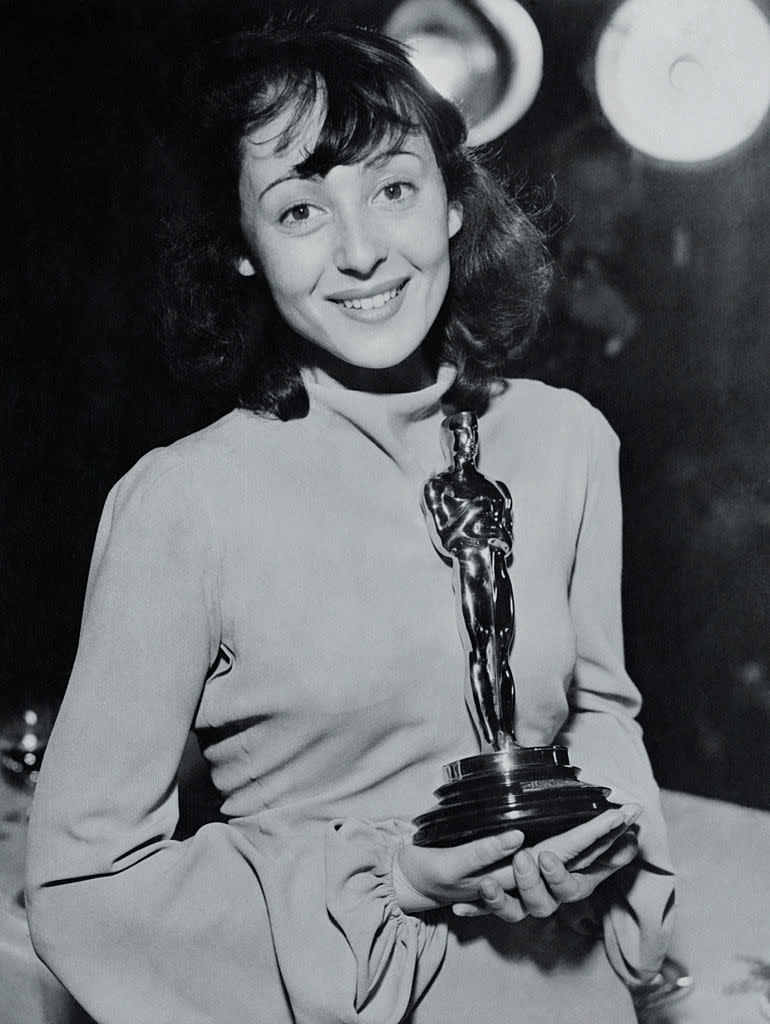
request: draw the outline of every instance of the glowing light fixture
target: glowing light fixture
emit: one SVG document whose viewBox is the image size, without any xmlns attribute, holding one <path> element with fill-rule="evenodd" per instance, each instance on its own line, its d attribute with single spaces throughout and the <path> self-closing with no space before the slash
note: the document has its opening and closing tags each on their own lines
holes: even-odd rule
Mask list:
<svg viewBox="0 0 770 1024">
<path fill-rule="evenodd" d="M 539 32 L 527 11 L 514 0 L 405 0 L 391 13 L 384 31 L 410 46 L 413 62 L 438 91 L 457 102 L 469 123 L 469 141 L 474 145 L 484 144 L 504 133 L 523 116 L 536 96 L 542 77 L 543 50 Z"/>
<path fill-rule="evenodd" d="M 600 35 L 595 57 L 595 77 L 598 100 L 605 115 L 618 133 L 634 148 L 661 160 L 682 163 L 707 161 L 730 151 L 752 136 L 762 123 L 770 107 L 770 26 L 763 12 L 750 0 L 625 0 L 613 12 Z"/>
</svg>

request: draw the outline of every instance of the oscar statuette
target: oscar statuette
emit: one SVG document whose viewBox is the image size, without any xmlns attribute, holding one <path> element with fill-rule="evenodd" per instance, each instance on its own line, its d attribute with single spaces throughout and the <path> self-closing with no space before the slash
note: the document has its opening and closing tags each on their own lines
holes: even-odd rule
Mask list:
<svg viewBox="0 0 770 1024">
<path fill-rule="evenodd" d="M 433 544 L 444 558 L 451 560 L 458 623 L 466 656 L 466 700 L 481 741 L 482 752 L 444 765 L 444 783 L 435 792 L 437 804 L 414 820 L 417 829 L 412 842 L 422 846 L 450 846 L 513 828 L 522 830 L 529 845 L 573 827 L 615 805 L 606 800 L 610 790 L 580 781 L 578 768 L 570 764 L 567 749 L 560 745 L 526 747 L 519 744 L 514 735 L 515 685 L 508 659 L 515 635 L 515 611 L 512 587 L 507 566 L 513 550 L 512 498 L 504 482 L 488 480 L 477 468 L 479 442 L 477 415 L 461 411 L 443 420 L 442 441 L 450 466 L 427 481 L 424 489 L 423 508 Z"/>
</svg>

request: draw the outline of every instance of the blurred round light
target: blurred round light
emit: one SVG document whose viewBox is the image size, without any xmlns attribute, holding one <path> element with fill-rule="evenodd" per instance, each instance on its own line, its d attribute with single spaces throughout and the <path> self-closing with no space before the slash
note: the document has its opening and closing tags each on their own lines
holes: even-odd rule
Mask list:
<svg viewBox="0 0 770 1024">
<path fill-rule="evenodd" d="M 473 145 L 483 144 L 504 133 L 523 116 L 536 96 L 542 77 L 543 50 L 539 33 L 529 14 L 516 0 L 405 0 L 391 13 L 384 30 L 411 49 L 413 63 L 436 89 L 459 105 L 469 125 L 469 142 Z"/>
<path fill-rule="evenodd" d="M 20 746 L 23 751 L 29 752 L 37 750 L 39 743 L 38 737 L 33 732 L 28 732 L 23 734 L 20 741 Z"/>
<path fill-rule="evenodd" d="M 598 99 L 604 113 L 617 132 L 634 148 L 661 160 L 686 163 L 709 160 L 728 152 L 755 134 L 770 109 L 770 26 L 763 12 L 750 0 L 624 0 L 610 17 L 601 34 L 595 57 L 595 74 Z"/>
<path fill-rule="evenodd" d="M 461 44 L 455 39 L 445 39 L 437 34 L 425 32 L 412 35 L 409 40 L 412 62 L 441 94 L 450 99 L 461 95 L 468 89 L 471 70 L 468 66 L 467 55 Z"/>
</svg>

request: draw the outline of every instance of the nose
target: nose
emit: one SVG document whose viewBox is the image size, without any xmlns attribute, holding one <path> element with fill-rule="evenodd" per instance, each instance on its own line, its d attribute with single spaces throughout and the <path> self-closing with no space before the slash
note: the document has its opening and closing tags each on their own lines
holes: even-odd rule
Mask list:
<svg viewBox="0 0 770 1024">
<path fill-rule="evenodd" d="M 340 218 L 335 262 L 338 270 L 342 273 L 361 279 L 368 279 L 387 257 L 387 248 L 381 230 L 377 230 L 365 213 L 359 209 L 350 212 Z"/>
</svg>

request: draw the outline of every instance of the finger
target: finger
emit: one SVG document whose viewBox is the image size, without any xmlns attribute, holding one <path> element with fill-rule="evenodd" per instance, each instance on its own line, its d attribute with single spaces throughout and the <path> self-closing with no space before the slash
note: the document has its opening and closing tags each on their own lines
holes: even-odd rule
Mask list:
<svg viewBox="0 0 770 1024">
<path fill-rule="evenodd" d="M 518 897 L 524 910 L 532 916 L 538 918 L 547 917 L 555 911 L 559 904 L 545 884 L 537 863 L 527 851 L 521 850 L 514 855 L 513 862 L 514 875 Z"/>
<path fill-rule="evenodd" d="M 538 863 L 548 888 L 555 899 L 561 903 L 569 903 L 578 901 L 585 898 L 585 890 L 586 884 L 584 879 L 571 873 L 559 859 L 552 852 L 546 851 L 539 855 Z"/>
<path fill-rule="evenodd" d="M 487 909 L 489 913 L 509 923 L 517 923 L 523 920 L 528 915 L 520 899 L 505 892 L 501 885 L 491 878 L 483 878 L 479 885 L 480 904 Z"/>
<path fill-rule="evenodd" d="M 519 829 L 482 838 L 455 848 L 455 851 L 465 858 L 465 874 L 474 874 L 488 870 L 490 866 L 502 861 L 507 862 L 511 855 L 522 847 L 524 843 L 524 835 Z"/>
<path fill-rule="evenodd" d="M 535 857 L 545 850 L 552 852 L 564 863 L 568 862 L 581 855 L 595 844 L 601 842 L 609 833 L 627 828 L 638 817 L 642 810 L 639 805 L 626 805 L 618 810 L 611 809 L 561 834 L 542 841 L 532 848 L 532 852 Z"/>
<path fill-rule="evenodd" d="M 597 887 L 619 869 L 632 861 L 637 851 L 636 836 L 632 833 L 627 833 L 619 838 L 607 856 L 597 859 L 586 869 L 578 872 L 568 871 L 564 864 L 550 852 L 545 852 L 540 855 L 539 862 L 544 878 L 553 897 L 563 903 L 577 902 L 590 896 Z"/>
<path fill-rule="evenodd" d="M 601 872 L 609 870 L 611 873 L 624 866 L 634 859 L 638 850 L 638 841 L 636 831 L 632 828 L 619 835 L 603 854 L 597 857 L 586 867 L 576 873 L 589 874 L 593 871 Z M 571 864 L 565 865 L 570 872 L 575 873 L 575 869 Z"/>
<path fill-rule="evenodd" d="M 636 831 L 632 828 L 621 835 L 604 855 L 597 859 L 595 863 L 600 867 L 608 867 L 612 872 L 630 863 L 636 856 L 638 852 L 638 837 Z"/>
<path fill-rule="evenodd" d="M 624 824 L 614 829 L 588 847 L 577 856 L 569 860 L 566 865 L 570 871 L 584 870 L 610 850 L 621 836 L 630 829 Z"/>
<path fill-rule="evenodd" d="M 453 905 L 452 910 L 455 915 L 464 918 L 473 918 L 490 916 L 491 910 L 484 904 L 477 902 L 472 903 L 458 903 Z"/>
<path fill-rule="evenodd" d="M 454 904 L 452 910 L 458 917 L 482 917 L 492 915 L 494 907 L 500 903 L 500 895 L 504 893 L 503 887 L 492 876 L 486 876 L 479 881 L 478 888 L 479 899 L 473 902 L 465 902 Z"/>
</svg>

